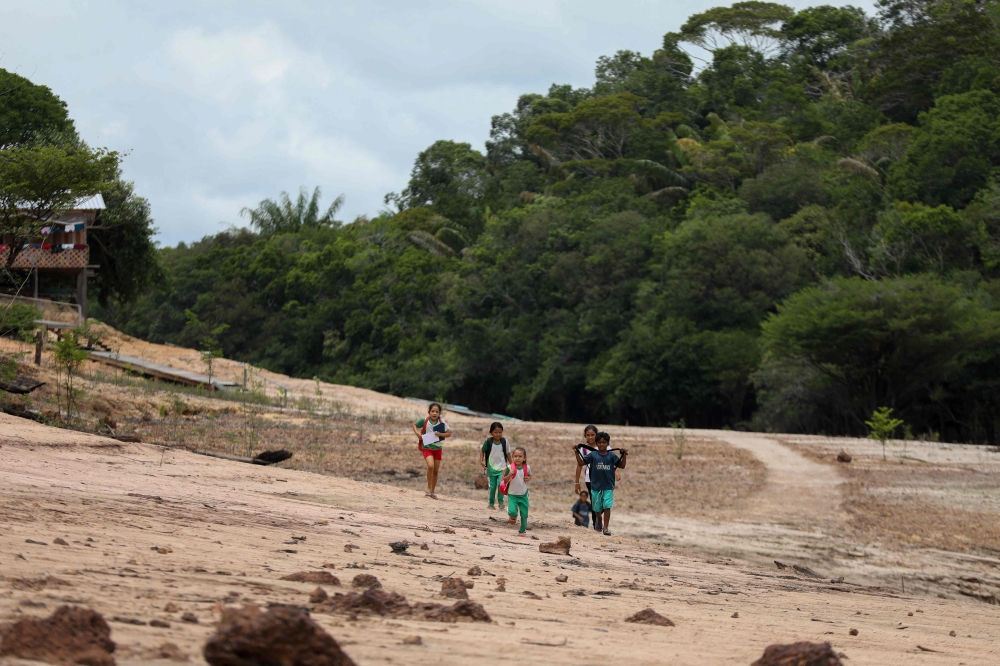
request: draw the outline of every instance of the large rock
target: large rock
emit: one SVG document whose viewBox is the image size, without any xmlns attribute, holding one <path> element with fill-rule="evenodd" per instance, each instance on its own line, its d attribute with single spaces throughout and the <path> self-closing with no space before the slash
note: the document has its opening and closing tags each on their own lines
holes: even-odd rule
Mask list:
<svg viewBox="0 0 1000 666">
<path fill-rule="evenodd" d="M 659 614 L 651 608 L 647 608 L 627 618 L 624 622 L 636 623 L 659 626 L 675 626 L 675 624 L 668 618 Z"/>
<path fill-rule="evenodd" d="M 411 610 L 405 596 L 397 593 L 389 592 L 379 587 L 367 589 L 362 593 L 352 592 L 345 594 L 336 594 L 325 602 L 316 607 L 316 612 L 328 612 L 333 611 L 352 614 L 371 614 L 395 616 L 408 614 Z"/>
<path fill-rule="evenodd" d="M 281 580 L 312 583 L 323 585 L 341 586 L 341 584 L 338 578 L 327 571 L 309 571 L 305 572 L 298 572 L 281 577 Z"/>
<path fill-rule="evenodd" d="M 775 644 L 771 645 L 766 648 L 761 658 L 754 662 L 751 666 L 843 666 L 842 662 L 834 651 L 829 643 L 799 642 L 787 645 Z"/>
<path fill-rule="evenodd" d="M 112 655 L 116 646 L 110 638 L 110 628 L 101 615 L 90 609 L 62 606 L 48 618 L 42 619 L 33 618 L 21 620 L 7 630 L 0 645 L 0 655 L 40 661 L 56 664 L 78 664 L 84 666 L 114 666 L 115 661 Z"/>
<path fill-rule="evenodd" d="M 377 577 L 371 574 L 357 574 L 352 581 L 352 587 L 368 589 L 382 587 L 380 582 Z"/>
<path fill-rule="evenodd" d="M 492 619 L 481 604 L 467 599 L 457 601 L 450 607 L 434 603 L 416 604 L 412 610 L 416 613 L 422 613 L 424 619 L 429 621 L 448 622 L 482 622 L 491 623 Z"/>
<path fill-rule="evenodd" d="M 560 536 L 555 542 L 547 543 L 543 543 L 539 545 L 539 551 L 545 553 L 563 555 L 570 555 L 571 538 L 567 536 Z"/>
<path fill-rule="evenodd" d="M 466 583 L 460 578 L 449 578 L 442 580 L 441 595 L 448 598 L 463 599 L 468 599 L 467 587 Z"/>
<path fill-rule="evenodd" d="M 206 644 L 202 653 L 210 666 L 354 666 L 354 662 L 342 651 L 338 643 L 303 612 L 288 606 L 276 606 L 263 613 L 255 606 L 248 606 L 242 609 L 228 609 L 224 611 L 217 631 Z"/>
</svg>

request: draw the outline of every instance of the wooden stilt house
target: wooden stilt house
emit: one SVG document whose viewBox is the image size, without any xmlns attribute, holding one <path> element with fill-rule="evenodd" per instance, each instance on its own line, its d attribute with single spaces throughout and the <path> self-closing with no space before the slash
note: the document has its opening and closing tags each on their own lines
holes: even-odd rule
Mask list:
<svg viewBox="0 0 1000 666">
<path fill-rule="evenodd" d="M 80 325 L 87 316 L 87 280 L 98 266 L 89 265 L 89 249 L 86 230 L 95 223 L 98 211 L 106 207 L 101 193 L 76 202 L 72 208 L 58 218 L 51 220 L 43 230 L 41 235 L 23 248 L 13 264 L 14 269 L 31 270 L 33 299 L 19 298 L 18 300 L 31 300 L 42 312 L 43 320 L 58 327 L 62 324 Z M 40 284 L 44 284 L 46 276 L 58 276 L 76 277 L 76 322 L 69 322 L 63 304 L 39 297 Z M 10 250 L 11 236 L 5 236 L 0 244 L 0 265 L 5 264 Z"/>
</svg>

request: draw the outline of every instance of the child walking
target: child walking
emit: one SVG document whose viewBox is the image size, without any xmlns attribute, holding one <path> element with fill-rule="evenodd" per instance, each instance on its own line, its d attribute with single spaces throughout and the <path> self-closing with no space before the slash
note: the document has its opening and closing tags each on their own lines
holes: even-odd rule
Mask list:
<svg viewBox="0 0 1000 666">
<path fill-rule="evenodd" d="M 489 508 L 494 510 L 496 502 L 500 510 L 504 507 L 503 495 L 497 492 L 500 480 L 508 464 L 511 460 L 506 440 L 503 436 L 503 425 L 499 422 L 493 422 L 490 426 L 490 437 L 485 440 L 481 448 L 479 464 L 487 475 L 489 483 Z"/>
<path fill-rule="evenodd" d="M 509 521 L 512 525 L 516 523 L 518 514 L 520 513 L 520 523 L 519 536 L 526 536 L 527 520 L 529 507 L 528 490 L 528 482 L 531 477 L 531 471 L 526 462 L 526 450 L 522 447 L 516 447 L 512 455 L 512 464 L 506 468 L 503 478 L 508 496 L 508 511 Z"/>
<path fill-rule="evenodd" d="M 578 494 L 582 492 L 581 483 L 581 470 L 584 476 L 583 480 L 588 496 L 591 490 L 590 470 L 588 466 L 582 468 L 578 466 L 576 470 L 575 481 L 575 492 Z M 584 445 L 589 450 L 596 449 L 596 437 L 599 430 L 595 425 L 591 424 L 584 427 L 584 435 L 585 443 L 580 445 L 576 445 L 576 449 Z M 596 531 L 601 531 L 602 527 L 599 515 L 593 511 L 592 505 L 588 505 L 593 526 Z"/>
<path fill-rule="evenodd" d="M 418 449 L 423 454 L 427 468 L 427 489 L 425 496 L 433 499 L 437 499 L 435 492 L 442 456 L 442 441 L 452 435 L 449 427 L 441 418 L 442 406 L 435 402 L 429 405 L 428 416 L 417 421 L 412 427 L 414 433 L 417 437 Z"/>
<path fill-rule="evenodd" d="M 591 495 L 591 501 L 594 513 L 600 514 L 604 535 L 610 536 L 609 524 L 613 505 L 613 497 L 616 480 L 616 472 L 618 468 L 625 468 L 627 459 L 627 449 L 621 448 L 621 457 L 608 450 L 610 442 L 610 436 L 605 432 L 599 432 L 596 436 L 597 451 L 593 451 L 582 456 L 580 448 L 573 447 L 579 468 L 586 465 L 590 467 Z"/>
<path fill-rule="evenodd" d="M 589 500 L 589 491 L 581 491 L 578 500 L 573 506 L 571 510 L 575 521 L 575 525 L 587 528 L 589 525 L 591 506 Z"/>
</svg>

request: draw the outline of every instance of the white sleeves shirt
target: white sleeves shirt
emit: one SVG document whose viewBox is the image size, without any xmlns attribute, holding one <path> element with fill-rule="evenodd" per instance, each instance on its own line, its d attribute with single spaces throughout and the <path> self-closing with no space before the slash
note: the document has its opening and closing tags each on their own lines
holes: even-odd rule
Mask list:
<svg viewBox="0 0 1000 666">
<path fill-rule="evenodd" d="M 508 482 L 508 495 L 512 495 L 519 496 L 527 494 L 528 490 L 527 482 L 525 480 L 525 471 L 529 477 L 531 474 L 530 466 L 525 464 L 519 467 L 514 475 Z M 507 469 L 513 469 L 512 465 Z"/>
</svg>

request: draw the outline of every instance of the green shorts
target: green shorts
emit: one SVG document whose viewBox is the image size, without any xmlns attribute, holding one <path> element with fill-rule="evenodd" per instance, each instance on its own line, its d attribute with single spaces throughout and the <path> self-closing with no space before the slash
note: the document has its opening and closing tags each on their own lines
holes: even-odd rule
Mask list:
<svg viewBox="0 0 1000 666">
<path fill-rule="evenodd" d="M 613 507 L 613 489 L 609 489 L 605 490 L 592 490 L 591 495 L 592 505 L 591 510 L 596 513 L 599 513 L 605 510 Z"/>
</svg>

